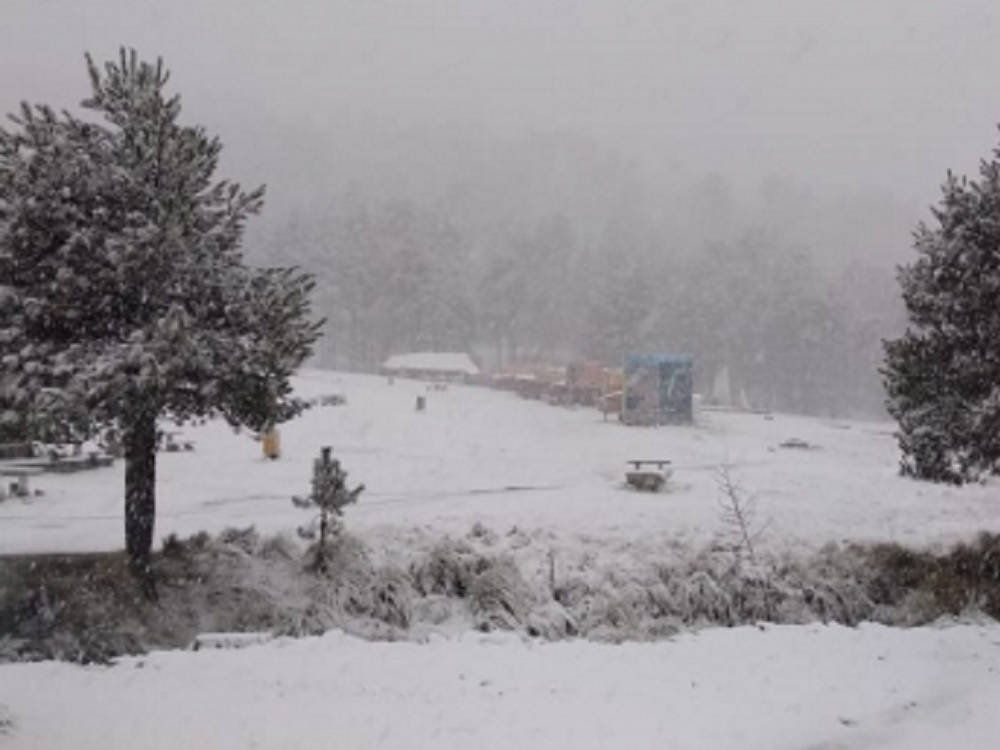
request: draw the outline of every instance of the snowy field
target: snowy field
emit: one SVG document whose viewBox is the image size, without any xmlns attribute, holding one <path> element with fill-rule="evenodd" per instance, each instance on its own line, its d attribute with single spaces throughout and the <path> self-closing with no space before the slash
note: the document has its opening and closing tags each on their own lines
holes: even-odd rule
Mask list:
<svg viewBox="0 0 1000 750">
<path fill-rule="evenodd" d="M 368 643 L 340 634 L 298 641 L 281 640 L 240 650 L 158 653 L 103 668 L 52 663 L 0 666 L 0 749 L 226 748 L 517 748 L 854 749 L 995 748 L 1000 731 L 1000 626 L 974 623 L 908 630 L 806 626 L 706 630 L 662 642 L 615 646 L 584 642 L 534 643 L 513 635 L 466 634 L 419 643 Z M 275 463 L 261 459 L 259 444 L 218 424 L 183 429 L 195 452 L 160 455 L 158 537 L 253 524 L 262 531 L 288 531 L 306 519 L 288 498 L 307 492 L 312 460 L 321 445 L 331 445 L 353 480 L 369 488 L 347 516 L 348 527 L 385 554 L 447 534 L 465 535 L 476 522 L 508 538 L 513 527 L 546 548 L 626 559 L 669 544 L 693 548 L 711 544 L 721 532 L 714 469 L 722 464 L 757 502 L 760 521 L 770 523 L 759 543 L 775 553 L 815 549 L 831 541 L 885 539 L 920 545 L 952 542 L 984 529 L 1000 531 L 1000 496 L 995 485 L 954 489 L 900 480 L 891 426 L 716 412 L 702 414 L 695 427 L 643 429 L 607 423 L 593 410 L 566 410 L 483 389 L 457 387 L 432 393 L 418 383 L 312 372 L 298 381 L 304 396 L 342 392 L 348 405 L 315 409 L 282 430 L 283 458 Z M 40 476 L 41 497 L 0 503 L 0 550 L 6 553 L 104 550 L 122 547 L 122 466 L 70 476 Z M 626 459 L 670 458 L 675 468 L 669 491 L 654 496 L 622 489 Z M 791 437 L 816 446 L 811 450 L 780 448 Z M 429 400 L 425 413 L 413 409 L 418 394 Z"/>
<path fill-rule="evenodd" d="M 305 520 L 289 498 L 308 491 L 312 462 L 321 445 L 330 445 L 354 481 L 367 485 L 360 502 L 347 511 L 347 525 L 370 539 L 414 531 L 465 534 L 476 521 L 502 533 L 514 527 L 564 540 L 709 543 L 720 531 L 715 468 L 728 463 L 732 477 L 757 498 L 759 520 L 770 525 L 761 543 L 782 548 L 816 547 L 837 540 L 893 540 L 913 544 L 955 541 L 981 529 L 1000 531 L 1000 496 L 995 485 L 954 488 L 916 483 L 897 476 L 897 454 L 890 424 L 836 422 L 795 417 L 712 412 L 701 414 L 695 427 L 636 428 L 605 421 L 592 409 L 567 410 L 487 389 L 458 387 L 431 393 L 420 383 L 311 372 L 298 380 L 303 396 L 342 392 L 349 400 L 347 406 L 316 408 L 282 428 L 283 458 L 275 463 L 263 460 L 259 444 L 219 423 L 182 430 L 196 445 L 196 452 L 159 455 L 157 537 L 254 524 L 263 532 L 293 529 Z M 64 477 L 47 475 L 35 481 L 45 496 L 0 504 L 0 550 L 6 553 L 108 550 L 122 548 L 123 465 Z M 669 491 L 658 496 L 622 489 L 627 459 L 671 459 L 675 470 Z M 815 450 L 780 448 L 791 437 L 809 442 Z M 429 401 L 425 413 L 414 410 L 418 394 Z"/>
</svg>

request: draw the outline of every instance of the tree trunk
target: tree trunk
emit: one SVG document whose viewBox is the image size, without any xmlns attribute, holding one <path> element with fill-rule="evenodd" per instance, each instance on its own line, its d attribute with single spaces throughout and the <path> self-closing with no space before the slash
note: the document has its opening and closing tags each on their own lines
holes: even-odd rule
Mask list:
<svg viewBox="0 0 1000 750">
<path fill-rule="evenodd" d="M 316 566 L 318 571 L 322 573 L 327 573 L 327 557 L 326 542 L 329 528 L 327 512 L 321 509 L 320 520 L 320 538 L 316 555 Z"/>
<path fill-rule="evenodd" d="M 148 572 L 153 539 L 155 516 L 156 419 L 155 410 L 146 408 L 129 415 L 124 430 L 123 438 L 125 453 L 125 525 L 126 547 L 131 562 L 137 571 Z"/>
</svg>

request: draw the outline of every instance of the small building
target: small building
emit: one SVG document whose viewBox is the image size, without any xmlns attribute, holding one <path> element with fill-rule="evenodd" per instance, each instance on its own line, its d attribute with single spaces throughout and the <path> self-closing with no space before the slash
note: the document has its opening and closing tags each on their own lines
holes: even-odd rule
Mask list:
<svg viewBox="0 0 1000 750">
<path fill-rule="evenodd" d="M 457 382 L 464 382 L 479 375 L 480 370 L 467 353 L 416 352 L 391 356 L 382 366 L 382 373 L 387 375 L 425 380 Z"/>
<path fill-rule="evenodd" d="M 662 355 L 628 355 L 625 360 L 623 398 L 621 420 L 627 424 L 638 425 L 687 424 L 693 421 L 692 375 L 693 357 L 686 355 Z"/>
</svg>

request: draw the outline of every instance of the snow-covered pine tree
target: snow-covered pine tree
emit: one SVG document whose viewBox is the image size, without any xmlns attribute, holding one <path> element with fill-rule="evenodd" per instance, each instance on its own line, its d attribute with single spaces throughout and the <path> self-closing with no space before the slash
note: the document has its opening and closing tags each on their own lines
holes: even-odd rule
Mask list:
<svg viewBox="0 0 1000 750">
<path fill-rule="evenodd" d="M 82 105 L 96 116 L 85 120 L 47 107 L 23 105 L 10 130 L 0 129 L 0 354 L 9 407 L 28 418 L 33 430 L 63 439 L 82 439 L 112 428 L 122 435 L 125 452 L 125 523 L 127 551 L 139 571 L 147 571 L 154 530 L 157 419 L 180 421 L 222 415 L 233 424 L 258 429 L 294 416 L 304 405 L 292 397 L 288 378 L 309 354 L 318 334 L 318 324 L 310 319 L 311 277 L 291 269 L 250 269 L 243 261 L 241 243 L 245 222 L 262 207 L 263 188 L 246 193 L 236 184 L 214 180 L 222 144 L 199 127 L 180 125 L 180 98 L 166 96 L 168 74 L 161 63 L 140 62 L 135 52 L 122 50 L 119 60 L 100 68 L 87 58 L 92 94 Z"/>
<path fill-rule="evenodd" d="M 321 570 L 326 566 L 326 545 L 329 534 L 338 532 L 337 521 L 343 514 L 343 509 L 356 501 L 365 488 L 363 484 L 351 489 L 347 487 L 347 472 L 343 470 L 339 461 L 331 457 L 331 447 L 324 446 L 314 463 L 310 494 L 306 498 L 292 497 L 292 504 L 303 509 L 318 509 L 319 514 L 314 523 L 300 529 L 300 534 L 309 538 L 313 538 L 316 522 L 319 527 L 319 537 L 316 560 L 317 567 Z"/>
<path fill-rule="evenodd" d="M 979 181 L 948 175 L 940 205 L 932 210 L 936 225 L 920 224 L 915 234 L 916 261 L 899 269 L 899 278 L 910 324 L 902 337 L 886 342 L 886 358 L 883 373 L 888 394 L 887 407 L 899 424 L 897 436 L 902 453 L 901 473 L 928 480 L 958 483 L 996 472 L 1000 464 L 1000 248 L 1000 148 L 995 149 L 991 160 L 981 162 Z"/>
</svg>

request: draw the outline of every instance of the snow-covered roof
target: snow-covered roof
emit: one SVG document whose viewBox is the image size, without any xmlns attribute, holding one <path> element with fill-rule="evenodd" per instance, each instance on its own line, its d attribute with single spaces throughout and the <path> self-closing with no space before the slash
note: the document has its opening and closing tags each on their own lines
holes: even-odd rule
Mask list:
<svg viewBox="0 0 1000 750">
<path fill-rule="evenodd" d="M 481 372 L 467 353 L 420 352 L 392 356 L 384 363 L 384 370 L 416 370 L 430 372 L 437 372 L 460 373 L 468 375 L 476 375 Z"/>
</svg>

